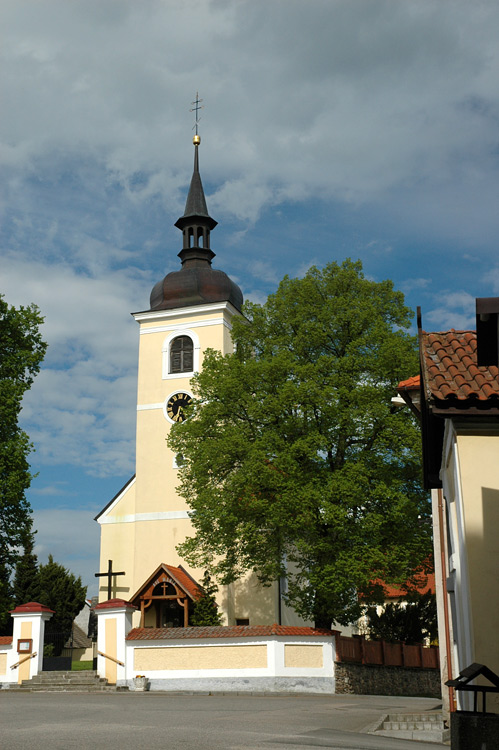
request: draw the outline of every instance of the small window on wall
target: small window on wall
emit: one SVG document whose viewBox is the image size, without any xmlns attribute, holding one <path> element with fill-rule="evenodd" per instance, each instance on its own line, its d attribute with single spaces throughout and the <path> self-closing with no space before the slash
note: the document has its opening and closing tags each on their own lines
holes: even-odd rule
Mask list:
<svg viewBox="0 0 499 750">
<path fill-rule="evenodd" d="M 236 618 L 236 626 L 249 626 L 250 620 L 249 622 L 249 618 Z"/>
<path fill-rule="evenodd" d="M 170 360 L 169 373 L 193 372 L 193 340 L 188 336 L 179 336 L 174 338 L 170 346 Z"/>
</svg>

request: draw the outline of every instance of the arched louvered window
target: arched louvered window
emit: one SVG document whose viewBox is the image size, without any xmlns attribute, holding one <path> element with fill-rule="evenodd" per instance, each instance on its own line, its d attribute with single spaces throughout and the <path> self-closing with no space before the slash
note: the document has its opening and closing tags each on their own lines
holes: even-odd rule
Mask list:
<svg viewBox="0 0 499 750">
<path fill-rule="evenodd" d="M 169 372 L 172 373 L 193 372 L 193 340 L 188 336 L 178 336 L 171 342 L 170 349 L 170 365 Z"/>
</svg>

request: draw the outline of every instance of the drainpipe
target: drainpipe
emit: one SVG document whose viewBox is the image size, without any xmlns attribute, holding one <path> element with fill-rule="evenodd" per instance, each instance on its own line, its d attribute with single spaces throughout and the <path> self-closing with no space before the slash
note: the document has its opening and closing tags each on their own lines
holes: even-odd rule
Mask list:
<svg viewBox="0 0 499 750">
<path fill-rule="evenodd" d="M 447 679 L 452 680 L 452 658 L 449 617 L 448 598 L 446 580 L 446 550 L 444 528 L 443 493 L 441 489 L 438 489 L 438 521 L 440 541 L 441 568 L 442 574 L 442 582 L 444 617 L 445 639 L 447 658 Z M 450 712 L 456 711 L 454 689 L 449 686 L 449 708 Z"/>
</svg>

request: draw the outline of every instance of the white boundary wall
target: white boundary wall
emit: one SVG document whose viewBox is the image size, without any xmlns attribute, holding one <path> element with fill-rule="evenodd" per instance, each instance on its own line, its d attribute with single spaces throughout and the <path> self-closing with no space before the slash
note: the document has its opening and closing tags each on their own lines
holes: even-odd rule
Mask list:
<svg viewBox="0 0 499 750">
<path fill-rule="evenodd" d="M 215 638 L 152 640 L 130 640 L 126 642 L 126 678 L 124 683 L 133 689 L 133 678 L 139 675 L 146 675 L 150 690 L 242 691 L 335 693 L 334 667 L 335 659 L 335 648 L 334 637 L 280 636 L 252 636 L 236 638 Z M 196 661 L 202 663 L 211 662 L 211 668 L 196 668 Z M 309 662 L 308 666 L 297 666 L 292 663 L 301 661 Z M 174 668 L 183 662 L 188 663 L 188 668 Z M 253 657 L 258 666 L 247 666 Z M 166 649 L 166 654 L 160 656 L 159 649 Z M 240 666 L 230 665 L 239 660 Z M 151 666 L 141 668 L 148 661 Z M 310 648 L 311 654 L 307 660 L 307 652 Z M 165 662 L 172 664 L 165 669 Z M 154 661 L 159 663 L 154 669 Z M 295 646 L 294 654 L 290 653 Z M 147 650 L 151 656 L 149 660 Z"/>
<path fill-rule="evenodd" d="M 323 693 L 335 693 L 335 633 L 328 631 L 317 631 L 312 628 L 268 626 L 232 628 L 228 627 L 163 629 L 132 629 L 132 613 L 135 608 L 124 600 L 115 599 L 97 605 L 98 625 L 98 673 L 113 683 L 135 689 L 134 678 L 146 676 L 149 690 L 218 692 L 233 691 Z"/>
</svg>

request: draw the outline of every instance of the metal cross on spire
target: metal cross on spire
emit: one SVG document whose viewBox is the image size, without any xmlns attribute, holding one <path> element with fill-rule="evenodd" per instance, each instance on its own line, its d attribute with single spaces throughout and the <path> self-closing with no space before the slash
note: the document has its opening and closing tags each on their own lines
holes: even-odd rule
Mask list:
<svg viewBox="0 0 499 750">
<path fill-rule="evenodd" d="M 191 102 L 192 107 L 189 112 L 195 112 L 195 124 L 193 127 L 196 137 L 198 134 L 198 125 L 201 118 L 198 116 L 199 110 L 204 108 L 204 106 L 200 106 L 203 99 L 199 99 L 198 92 L 196 92 L 196 97 L 195 101 Z"/>
</svg>

